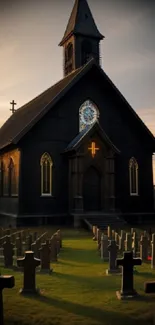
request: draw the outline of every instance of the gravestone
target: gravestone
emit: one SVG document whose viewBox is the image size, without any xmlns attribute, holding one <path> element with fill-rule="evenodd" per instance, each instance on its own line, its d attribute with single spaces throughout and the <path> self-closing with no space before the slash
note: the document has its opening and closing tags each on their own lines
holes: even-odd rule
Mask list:
<svg viewBox="0 0 155 325">
<path fill-rule="evenodd" d="M 93 225 L 93 240 L 96 241 L 97 241 L 97 226 L 95 225 Z"/>
<path fill-rule="evenodd" d="M 112 229 L 112 238 L 110 239 L 114 240 L 115 238 L 115 231 L 116 230 Z"/>
<path fill-rule="evenodd" d="M 122 278 L 121 291 L 117 291 L 116 294 L 119 300 L 120 299 L 129 299 L 133 298 L 138 295 L 136 291 L 134 290 L 133 285 L 133 267 L 136 265 L 140 265 L 142 264 L 142 260 L 139 258 L 133 258 L 133 253 L 132 251 L 130 252 L 124 252 L 123 254 L 123 258 L 118 259 L 116 260 L 117 266 L 122 266 L 123 269 L 122 274 Z"/>
<path fill-rule="evenodd" d="M 62 236 L 60 228 L 59 230 L 58 228 L 57 233 L 59 240 L 60 244 L 60 248 L 62 248 Z"/>
<path fill-rule="evenodd" d="M 35 275 L 36 277 L 35 271 L 36 267 L 40 265 L 40 259 L 35 258 L 34 256 L 34 252 L 30 251 L 26 251 L 25 253 L 25 257 L 23 258 L 17 259 L 17 265 L 18 267 L 22 267 L 24 271 L 24 281 L 23 288 L 19 290 L 21 294 L 37 294 L 39 293 L 39 289 L 36 288 L 35 279 Z"/>
<path fill-rule="evenodd" d="M 4 324 L 3 309 L 3 299 L 2 292 L 4 288 L 13 288 L 15 284 L 15 281 L 14 276 L 10 275 L 3 275 L 5 276 L 0 276 L 0 325 L 3 325 Z"/>
<path fill-rule="evenodd" d="M 28 234 L 30 235 L 26 236 L 26 249 L 27 251 L 31 250 L 32 240 L 32 234 Z"/>
<path fill-rule="evenodd" d="M 138 239 L 137 234 L 134 230 L 132 237 L 132 247 L 134 256 L 136 257 L 136 255 L 138 251 Z"/>
<path fill-rule="evenodd" d="M 32 243 L 31 245 L 31 249 L 34 253 L 34 256 L 37 258 L 41 257 L 40 256 L 40 250 L 39 252 L 40 244 L 40 240 L 36 240 L 38 241 Z"/>
<path fill-rule="evenodd" d="M 15 241 L 15 245 L 17 250 L 17 254 L 18 258 L 20 256 L 22 256 L 22 246 L 20 237 L 16 237 Z"/>
<path fill-rule="evenodd" d="M 151 281 L 149 282 L 145 282 L 144 285 L 144 292 L 150 294 L 148 293 L 152 294 L 150 293 L 155 293 L 155 281 Z"/>
<path fill-rule="evenodd" d="M 102 234 L 101 239 L 101 259 L 104 261 L 108 261 L 109 259 L 109 255 L 108 248 L 109 242 L 108 237 L 109 236 Z"/>
<path fill-rule="evenodd" d="M 100 229 L 98 227 L 97 230 L 97 238 L 98 250 L 100 250 L 101 244 L 101 237 L 102 233 Z"/>
<path fill-rule="evenodd" d="M 109 269 L 106 270 L 106 274 L 114 274 L 119 273 L 121 272 L 117 265 L 116 264 L 117 254 L 119 247 L 116 243 L 115 240 L 110 240 L 110 245 L 108 246 L 109 256 Z"/>
<path fill-rule="evenodd" d="M 152 241 L 151 242 L 152 252 L 151 256 L 152 254 L 151 264 L 151 268 L 154 269 L 155 269 L 155 234 L 152 234 Z"/>
<path fill-rule="evenodd" d="M 11 242 L 11 238 L 10 236 L 6 236 L 6 240 L 3 245 L 3 249 L 4 261 L 4 266 L 7 268 L 14 266 L 13 265 L 14 248 L 14 246 Z"/>
<path fill-rule="evenodd" d="M 40 272 L 43 273 L 49 273 L 49 275 L 52 271 L 52 269 L 50 269 L 50 258 L 51 250 L 49 240 L 46 240 L 46 243 L 43 243 L 41 246 L 40 251 L 41 267 Z"/>
<path fill-rule="evenodd" d="M 131 251 L 132 249 L 132 235 L 130 233 L 126 233 L 126 239 L 124 243 L 125 243 L 125 251 Z"/>
<path fill-rule="evenodd" d="M 108 226 L 107 231 L 108 239 L 111 240 L 112 238 L 112 231 L 110 226 Z"/>
<path fill-rule="evenodd" d="M 119 235 L 116 231 L 115 234 L 115 238 L 114 239 L 117 245 L 119 245 Z"/>
<path fill-rule="evenodd" d="M 119 250 L 123 252 L 124 250 L 124 246 L 126 235 L 124 231 L 125 230 L 121 230 L 121 233 L 119 239 Z"/>
<path fill-rule="evenodd" d="M 51 262 L 57 262 L 57 244 L 53 235 L 50 240 L 50 246 L 51 250 L 50 259 Z"/>
<path fill-rule="evenodd" d="M 148 246 L 149 244 L 147 236 L 141 236 L 140 245 L 140 258 L 144 261 L 146 262 L 148 259 Z"/>
</svg>

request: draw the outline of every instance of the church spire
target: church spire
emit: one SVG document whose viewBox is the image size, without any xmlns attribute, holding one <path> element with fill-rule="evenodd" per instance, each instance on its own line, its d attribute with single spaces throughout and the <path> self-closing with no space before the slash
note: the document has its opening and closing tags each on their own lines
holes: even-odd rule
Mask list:
<svg viewBox="0 0 155 325">
<path fill-rule="evenodd" d="M 87 2 L 86 0 L 76 0 L 72 11 L 63 37 L 59 45 L 64 47 L 64 74 L 66 75 L 75 69 L 81 66 L 87 62 L 90 58 L 94 57 L 99 64 L 99 43 L 104 37 L 99 31 L 96 25 Z"/>
</svg>

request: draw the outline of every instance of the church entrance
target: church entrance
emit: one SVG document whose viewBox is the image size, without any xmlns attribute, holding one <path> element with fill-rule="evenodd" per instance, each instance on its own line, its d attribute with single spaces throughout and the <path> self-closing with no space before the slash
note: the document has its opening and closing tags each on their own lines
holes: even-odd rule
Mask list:
<svg viewBox="0 0 155 325">
<path fill-rule="evenodd" d="M 100 210 L 101 206 L 101 180 L 100 175 L 98 171 L 95 167 L 92 166 L 88 168 L 84 175 L 83 184 L 83 206 L 85 211 L 96 211 Z"/>
</svg>

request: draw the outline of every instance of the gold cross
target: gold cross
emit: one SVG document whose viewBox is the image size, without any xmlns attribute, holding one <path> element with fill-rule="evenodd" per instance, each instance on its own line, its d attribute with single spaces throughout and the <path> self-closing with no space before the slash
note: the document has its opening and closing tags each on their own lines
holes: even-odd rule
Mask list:
<svg viewBox="0 0 155 325">
<path fill-rule="evenodd" d="M 97 150 L 99 150 L 99 148 L 95 147 L 95 142 L 92 142 L 91 145 L 92 146 L 87 149 L 90 150 L 91 150 L 92 157 L 94 158 L 95 155 Z"/>
</svg>

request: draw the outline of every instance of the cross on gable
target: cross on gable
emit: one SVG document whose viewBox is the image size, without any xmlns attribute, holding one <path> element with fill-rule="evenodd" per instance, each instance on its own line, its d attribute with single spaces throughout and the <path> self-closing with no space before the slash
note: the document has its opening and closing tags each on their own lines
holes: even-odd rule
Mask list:
<svg viewBox="0 0 155 325">
<path fill-rule="evenodd" d="M 5 288 L 13 288 L 15 284 L 15 281 L 14 276 L 10 275 L 3 275 L 5 276 L 0 276 L 0 324 L 3 325 L 4 321 L 3 314 L 3 303 L 2 290 Z"/>
<path fill-rule="evenodd" d="M 97 148 L 95 143 L 94 140 L 91 144 L 91 147 L 88 147 L 88 150 L 91 150 L 92 157 L 94 158 L 95 155 L 97 150 L 99 150 L 98 146 Z"/>
<path fill-rule="evenodd" d="M 16 101 L 12 100 L 13 101 L 9 103 L 13 106 L 12 107 L 10 110 L 12 113 L 13 114 L 16 110 L 15 109 L 15 105 L 16 105 L 18 104 L 14 102 Z"/>
</svg>

